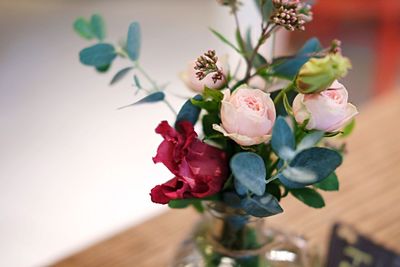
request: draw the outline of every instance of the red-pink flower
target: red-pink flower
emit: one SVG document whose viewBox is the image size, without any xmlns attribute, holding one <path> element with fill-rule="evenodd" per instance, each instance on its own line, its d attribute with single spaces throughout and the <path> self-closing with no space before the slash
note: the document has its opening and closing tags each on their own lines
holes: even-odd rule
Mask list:
<svg viewBox="0 0 400 267">
<path fill-rule="evenodd" d="M 153 159 L 154 163 L 163 163 L 176 177 L 161 185 L 158 185 L 152 189 L 150 194 L 153 202 L 157 203 L 166 204 L 172 199 L 195 198 L 201 198 L 213 195 L 219 192 L 222 188 L 228 174 L 227 160 L 225 152 L 200 141 L 197 137 L 192 124 L 186 121 L 179 123 L 179 132 L 170 126 L 167 121 L 162 121 L 156 129 L 156 133 L 160 134 L 165 139 L 158 148 L 157 154 Z"/>
</svg>

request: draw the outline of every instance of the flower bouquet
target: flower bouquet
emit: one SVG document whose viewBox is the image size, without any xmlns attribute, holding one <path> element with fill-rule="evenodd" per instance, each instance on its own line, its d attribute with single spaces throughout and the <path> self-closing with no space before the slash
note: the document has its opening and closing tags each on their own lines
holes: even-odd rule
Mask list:
<svg viewBox="0 0 400 267">
<path fill-rule="evenodd" d="M 164 102 L 176 115 L 176 120 L 172 125 L 163 120 L 155 130 L 163 139 L 153 159 L 154 163 L 162 163 L 170 170 L 172 179 L 154 187 L 150 193 L 152 202 L 168 205 L 172 208 L 183 208 L 191 206 L 204 213 L 204 218 L 178 252 L 172 266 L 313 266 L 313 259 L 296 240 L 283 233 L 263 230 L 261 219 L 284 212 L 279 201 L 290 194 L 311 207 L 320 208 L 326 205 L 318 190 L 336 191 L 339 187 L 339 182 L 334 170 L 341 164 L 345 145 L 333 145 L 328 139 L 335 136 L 346 137 L 354 126 L 354 117 L 357 113 L 357 108 L 348 102 L 348 93 L 345 87 L 338 81 L 346 75 L 351 66 L 350 60 L 342 55 L 340 42 L 336 39 L 325 49 L 316 38 L 311 39 L 294 55 L 279 57 L 263 55 L 259 48 L 267 42 L 274 46 L 276 32 L 280 30 L 303 31 L 307 22 L 312 20 L 311 6 L 298 0 L 255 0 L 261 13 L 259 35 L 255 43 L 251 37 L 251 27 L 244 34 L 238 16 L 242 2 L 235 0 L 217 0 L 218 4 L 226 6 L 234 17 L 236 43 L 212 28 L 211 32 L 234 52 L 240 55 L 245 67 L 228 65 L 226 60 L 220 59 L 214 50 L 209 50 L 193 61 L 182 75 L 182 79 L 189 89 L 195 92 L 176 113 L 167 98 L 168 90 L 155 81 L 140 65 L 141 30 L 139 23 L 133 22 L 129 27 L 126 42 L 116 45 L 105 42 L 105 28 L 102 16 L 94 15 L 89 19 L 78 18 L 73 25 L 77 33 L 88 40 L 97 39 L 98 43 L 84 49 L 79 54 L 81 63 L 93 67 L 100 72 L 106 72 L 117 57 L 130 61 L 130 65 L 118 71 L 112 79 L 112 85 L 133 72 L 133 81 L 138 93 L 145 95 L 128 107 L 149 103 Z M 201 123 L 202 131 L 195 131 L 194 126 Z"/>
</svg>

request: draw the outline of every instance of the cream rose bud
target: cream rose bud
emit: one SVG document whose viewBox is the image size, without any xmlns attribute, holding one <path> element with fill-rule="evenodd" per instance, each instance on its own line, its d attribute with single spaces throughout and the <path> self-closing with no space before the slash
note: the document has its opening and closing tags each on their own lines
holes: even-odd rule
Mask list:
<svg viewBox="0 0 400 267">
<path fill-rule="evenodd" d="M 253 89 L 246 86 L 242 86 L 238 88 L 231 94 L 230 90 L 224 90 L 224 97 L 221 103 L 221 109 L 220 113 L 222 125 L 213 124 L 213 128 L 233 140 L 240 145 L 245 146 L 249 146 L 264 143 L 270 140 L 272 128 L 274 124 L 276 116 L 275 107 L 270 95 L 258 89 Z"/>
<path fill-rule="evenodd" d="M 218 80 L 214 83 L 212 77 L 214 73 L 208 74 L 204 79 L 200 80 L 196 77 L 197 70 L 194 69 L 195 65 L 195 61 L 190 62 L 187 67 L 186 71 L 182 72 L 180 76 L 182 80 L 188 88 L 194 91 L 199 93 L 203 92 L 204 88 L 207 87 L 211 89 L 221 89 L 226 83 L 225 77 L 227 76 L 227 68 L 228 70 L 227 64 L 225 64 L 226 61 L 222 58 L 216 64 L 222 71 L 224 75 L 223 80 Z"/>
<path fill-rule="evenodd" d="M 329 132 L 334 132 L 338 131 L 348 123 L 358 112 L 356 107 L 348 102 L 348 93 L 345 87 L 337 81 L 334 81 L 332 85 L 326 90 L 319 93 L 309 94 L 298 94 L 294 100 L 293 105 L 293 111 L 296 121 L 300 124 L 304 123 L 304 121 L 309 120 L 306 126 L 309 130 L 314 129 Z"/>
</svg>

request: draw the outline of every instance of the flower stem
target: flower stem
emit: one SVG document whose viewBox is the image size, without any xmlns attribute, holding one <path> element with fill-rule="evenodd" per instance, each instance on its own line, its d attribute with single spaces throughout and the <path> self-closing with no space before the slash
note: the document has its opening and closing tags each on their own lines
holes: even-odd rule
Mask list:
<svg viewBox="0 0 400 267">
<path fill-rule="evenodd" d="M 284 97 L 282 96 L 291 90 L 295 88 L 294 87 L 293 83 L 290 83 L 286 88 L 282 89 L 276 97 L 275 96 L 274 103 L 275 105 L 279 103 L 279 101 Z"/>
</svg>

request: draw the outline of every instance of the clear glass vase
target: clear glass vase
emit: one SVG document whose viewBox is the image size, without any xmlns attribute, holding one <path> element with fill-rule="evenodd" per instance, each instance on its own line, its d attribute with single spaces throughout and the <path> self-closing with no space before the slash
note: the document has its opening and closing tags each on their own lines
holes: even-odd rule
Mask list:
<svg viewBox="0 0 400 267">
<path fill-rule="evenodd" d="M 171 267 L 318 267 L 322 266 L 319 257 L 307 246 L 307 242 L 301 237 L 287 234 L 283 232 L 270 228 L 264 226 L 264 219 L 257 218 L 243 214 L 240 210 L 231 208 L 221 203 L 215 202 L 206 204 L 206 211 L 196 226 L 191 234 L 180 246 L 170 266 Z"/>
</svg>

